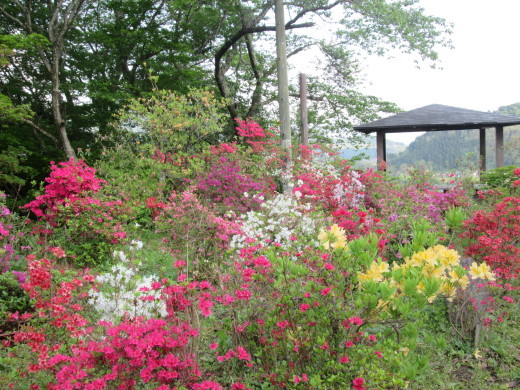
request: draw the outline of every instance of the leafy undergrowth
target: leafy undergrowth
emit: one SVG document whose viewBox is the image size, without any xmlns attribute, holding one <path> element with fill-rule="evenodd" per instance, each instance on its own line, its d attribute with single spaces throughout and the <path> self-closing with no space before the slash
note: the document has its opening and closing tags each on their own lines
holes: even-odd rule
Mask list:
<svg viewBox="0 0 520 390">
<path fill-rule="evenodd" d="M 462 340 L 450 331 L 449 321 L 445 322 L 440 328 L 435 329 L 437 335 L 445 334 L 446 342 L 436 348 L 432 349 L 432 354 L 429 361 L 430 369 L 410 384 L 410 389 L 485 389 L 514 389 L 520 387 L 520 330 L 517 325 L 520 320 L 520 312 L 517 305 L 509 307 L 509 321 L 499 323 L 491 329 L 487 329 L 482 333 L 479 345 L 476 349 L 473 340 Z"/>
</svg>

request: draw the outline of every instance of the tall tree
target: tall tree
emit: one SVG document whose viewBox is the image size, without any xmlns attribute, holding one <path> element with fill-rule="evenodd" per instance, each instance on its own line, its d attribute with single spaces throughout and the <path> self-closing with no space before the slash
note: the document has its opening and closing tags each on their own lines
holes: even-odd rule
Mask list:
<svg viewBox="0 0 520 390">
<path fill-rule="evenodd" d="M 45 36 L 46 40 L 25 53 L 8 69 L 0 69 L 0 93 L 10 96 L 16 105 L 29 104 L 35 114 L 33 125 L 49 134 L 61 137 L 64 150 L 68 156 L 74 153 L 71 143 L 77 147 L 88 147 L 92 142 L 93 132 L 106 129 L 114 114 L 130 99 L 145 95 L 155 87 L 185 92 L 192 86 L 200 87 L 213 85 L 207 58 L 212 58 L 216 38 L 223 28 L 224 13 L 213 1 L 161 0 L 66 0 L 46 2 L 0 0 L 0 34 L 28 34 L 31 30 Z"/>
<path fill-rule="evenodd" d="M 205 62 L 214 43 L 215 37 L 221 29 L 223 17 L 220 10 L 209 1 L 201 1 L 197 2 L 182 0 L 171 2 L 164 0 L 140 0 L 128 1 L 100 0 L 78 28 L 81 34 L 81 40 L 73 53 L 75 73 L 79 74 L 85 85 L 97 118 L 101 117 L 107 122 L 110 118 L 110 114 L 119 108 L 122 103 L 132 98 L 141 96 L 152 90 L 152 84 L 148 78 L 153 77 L 158 88 L 186 92 L 193 86 L 200 87 L 212 84 Z"/>
<path fill-rule="evenodd" d="M 318 48 L 323 55 L 322 76 L 312 79 L 308 89 L 318 93 L 310 95 L 321 102 L 320 113 L 333 109 L 331 118 L 320 124 L 320 131 L 344 131 L 346 124 L 372 117 L 382 111 L 395 111 L 397 107 L 374 97 L 366 97 L 356 91 L 359 80 L 358 70 L 360 54 L 365 53 L 382 55 L 391 48 L 397 48 L 403 51 L 417 53 L 422 60 L 437 60 L 436 46 L 448 44 L 446 37 L 450 29 L 443 19 L 424 15 L 424 10 L 418 6 L 418 0 L 304 0 L 285 2 L 287 19 L 286 28 L 288 33 L 287 54 L 289 58 L 311 48 Z M 235 16 L 228 18 L 230 23 L 235 23 L 222 35 L 222 42 L 215 54 L 215 80 L 221 94 L 230 100 L 228 108 L 231 117 L 244 116 L 256 116 L 267 110 L 276 98 L 276 87 L 274 75 L 276 71 L 276 59 L 273 55 L 274 41 L 274 0 L 233 1 L 234 6 L 228 10 Z"/>
<path fill-rule="evenodd" d="M 65 67 L 64 56 L 67 49 L 68 35 L 88 0 L 59 0 L 46 2 L 46 9 L 41 9 L 42 13 L 34 13 L 32 1 L 13 0 L 10 6 L 2 5 L 0 11 L 12 24 L 13 32 L 29 34 L 38 33 L 48 38 L 48 45 L 37 45 L 36 48 L 39 58 L 50 78 L 51 84 L 51 101 L 54 124 L 58 131 L 64 152 L 70 158 L 77 158 L 69 139 L 63 102 L 63 94 L 60 83 L 61 75 Z"/>
<path fill-rule="evenodd" d="M 25 184 L 30 180 L 34 179 L 37 171 L 29 165 L 46 166 L 46 162 L 34 161 L 34 153 L 33 149 L 44 148 L 45 144 L 41 137 L 45 137 L 57 146 L 60 142 L 55 136 L 39 126 L 34 121 L 34 113 L 28 103 L 14 104 L 12 98 L 17 96 L 0 93 L 0 191 L 5 193 L 11 197 L 17 197 Z M 35 46 L 47 43 L 43 36 L 36 34 L 25 35 L 0 35 L 0 69 L 7 71 L 19 63 L 19 58 L 28 51 L 33 50 Z M 35 137 L 36 142 L 31 142 L 31 129 Z"/>
</svg>

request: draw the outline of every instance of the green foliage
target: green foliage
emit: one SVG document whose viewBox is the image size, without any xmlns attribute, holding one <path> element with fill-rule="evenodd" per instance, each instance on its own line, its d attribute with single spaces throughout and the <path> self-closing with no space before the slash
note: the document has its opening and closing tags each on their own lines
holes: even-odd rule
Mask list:
<svg viewBox="0 0 520 390">
<path fill-rule="evenodd" d="M 467 219 L 467 215 L 461 207 L 452 207 L 446 212 L 445 219 L 446 217 L 446 222 L 449 228 L 454 229 L 458 229 L 462 227 L 462 222 Z"/>
<path fill-rule="evenodd" d="M 3 188 L 11 187 L 15 192 L 17 188 L 24 185 L 26 181 L 24 179 L 20 174 L 26 174 L 33 171 L 31 168 L 22 164 L 27 160 L 28 150 L 22 147 L 7 146 L 9 147 L 5 150 L 0 151 L 0 186 Z"/>
<path fill-rule="evenodd" d="M 512 184 L 516 179 L 514 171 L 517 167 L 513 165 L 503 166 L 505 167 L 496 168 L 486 172 L 481 175 L 481 182 L 485 184 L 489 188 L 494 188 L 510 189 L 512 188 Z"/>
<path fill-rule="evenodd" d="M 170 91 L 155 91 L 150 97 L 133 100 L 121 111 L 114 126 L 114 130 L 99 138 L 102 159 L 97 162 L 98 175 L 113 184 L 104 190 L 115 196 L 127 196 L 137 223 L 147 225 L 151 223 L 151 211 L 146 208 L 146 199 L 153 198 L 159 202 L 167 200 L 173 190 L 180 190 L 186 185 L 187 179 L 194 178 L 198 170 L 205 162 L 201 159 L 193 159 L 192 155 L 207 149 L 209 142 L 218 137 L 224 126 L 224 116 L 222 109 L 225 103 L 206 90 L 192 90 L 186 95 L 180 95 Z"/>
<path fill-rule="evenodd" d="M 14 34 L 0 35 L 0 67 L 7 66 L 11 63 L 10 60 L 13 56 L 16 56 L 18 52 L 27 50 L 39 46 L 46 46 L 49 42 L 43 35 L 34 33 L 28 35 Z"/>
<path fill-rule="evenodd" d="M 76 238 L 71 238 L 68 234 L 53 240 L 53 243 L 67 248 L 67 253 L 72 262 L 78 266 L 92 267 L 93 266 L 99 266 L 106 262 L 110 257 L 113 250 L 113 245 L 101 238 L 91 238 L 87 240 Z M 78 230 L 74 233 L 83 234 L 87 233 L 86 229 L 84 230 Z"/>
<path fill-rule="evenodd" d="M 19 35 L 0 35 L 0 68 L 9 66 L 11 63 L 11 58 L 15 57 L 18 52 L 27 50 L 37 45 L 45 45 L 47 41 L 44 37 L 38 34 L 31 34 L 27 36 Z M 0 93 L 0 124 L 8 122 L 19 122 L 32 117 L 34 113 L 32 111 L 29 104 L 14 105 L 11 99 L 6 95 Z"/>
<path fill-rule="evenodd" d="M 225 102 L 221 99 L 216 98 L 212 92 L 205 90 L 198 90 L 192 89 L 187 95 L 179 95 L 174 92 L 161 90 L 154 92 L 150 97 L 135 99 L 129 103 L 119 117 L 119 126 L 132 132 L 138 136 L 142 136 L 145 141 L 149 142 L 161 152 L 173 155 L 198 152 L 212 137 L 221 132 L 224 125 L 224 115 L 221 110 L 225 106 Z"/>
<path fill-rule="evenodd" d="M 503 115 L 514 116 L 520 117 L 520 101 L 519 103 L 509 104 L 511 105 L 503 106 L 499 107 L 498 112 L 499 113 Z"/>
<path fill-rule="evenodd" d="M 4 332 L 16 326 L 16 322 L 11 322 L 7 320 L 7 313 L 15 313 L 17 312 L 21 314 L 32 311 L 33 309 L 28 295 L 22 288 L 19 281 L 13 272 L 9 271 L 0 275 L 0 333 Z"/>
<path fill-rule="evenodd" d="M 30 118 L 33 114 L 28 105 L 21 105 L 15 106 L 12 102 L 7 96 L 0 94 L 0 124 L 3 122 L 17 122 Z"/>
<path fill-rule="evenodd" d="M 407 242 L 404 244 L 398 244 L 398 251 L 403 258 L 409 257 L 414 253 L 422 251 L 434 245 L 438 242 L 442 232 L 438 231 L 427 219 L 421 219 L 420 220 L 412 221 L 412 231 L 410 241 L 404 239 L 400 242 Z"/>
<path fill-rule="evenodd" d="M 172 165 L 166 165 L 151 157 L 154 149 L 152 145 L 139 141 L 140 137 L 127 131 L 120 130 L 113 132 L 102 140 L 103 147 L 101 153 L 102 159 L 98 160 L 95 166 L 98 176 L 112 184 L 103 190 L 113 196 L 125 196 L 129 200 L 128 204 L 137 223 L 147 226 L 151 225 L 151 213 L 146 207 L 145 200 L 154 196 L 160 201 L 168 195 L 168 190 L 175 186 L 176 180 L 181 174 L 175 175 L 176 171 Z"/>
</svg>

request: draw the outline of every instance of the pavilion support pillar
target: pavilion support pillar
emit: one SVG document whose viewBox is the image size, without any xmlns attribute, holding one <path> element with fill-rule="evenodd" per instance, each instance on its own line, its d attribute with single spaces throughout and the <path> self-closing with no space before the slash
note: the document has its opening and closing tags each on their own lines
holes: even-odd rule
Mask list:
<svg viewBox="0 0 520 390">
<path fill-rule="evenodd" d="M 504 165 L 504 127 L 502 126 L 496 126 L 496 168 L 503 167 Z"/>
<path fill-rule="evenodd" d="M 386 157 L 386 136 L 385 131 L 381 130 L 377 130 L 377 136 L 376 140 L 377 148 L 377 160 L 378 166 L 383 160 L 386 164 L 387 155 Z"/>
<path fill-rule="evenodd" d="M 479 166 L 480 172 L 485 172 L 486 170 L 486 129 L 484 128 L 480 128 L 479 131 L 479 141 L 480 146 L 479 153 L 479 162 L 480 160 Z"/>
</svg>

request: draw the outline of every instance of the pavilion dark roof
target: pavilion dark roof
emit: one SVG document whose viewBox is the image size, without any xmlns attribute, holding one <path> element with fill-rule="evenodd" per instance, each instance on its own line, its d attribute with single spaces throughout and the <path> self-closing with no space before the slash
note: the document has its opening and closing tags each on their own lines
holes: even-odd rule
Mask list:
<svg viewBox="0 0 520 390">
<path fill-rule="evenodd" d="M 429 131 L 462 130 L 460 129 L 475 129 L 502 126 L 508 126 L 520 124 L 520 117 L 506 116 L 498 114 L 465 109 L 437 104 L 433 104 L 405 112 L 399 113 L 398 114 L 354 127 L 354 130 L 368 134 L 382 129 L 385 133 L 402 132 Z"/>
</svg>

